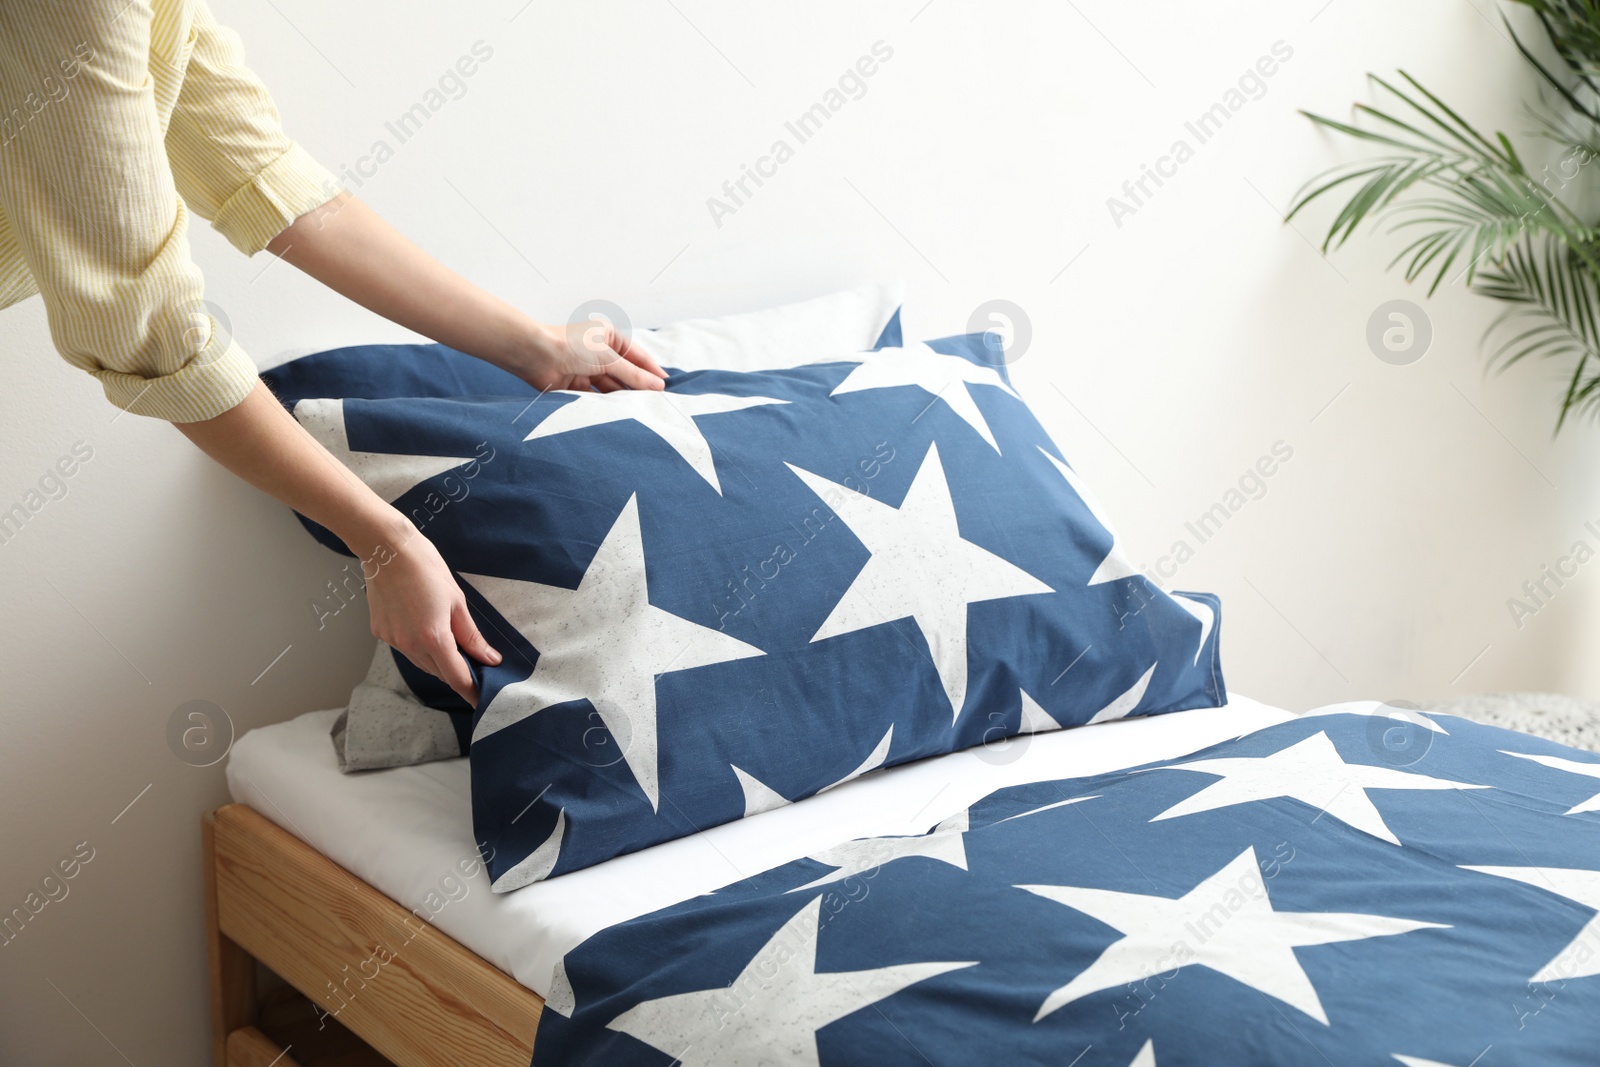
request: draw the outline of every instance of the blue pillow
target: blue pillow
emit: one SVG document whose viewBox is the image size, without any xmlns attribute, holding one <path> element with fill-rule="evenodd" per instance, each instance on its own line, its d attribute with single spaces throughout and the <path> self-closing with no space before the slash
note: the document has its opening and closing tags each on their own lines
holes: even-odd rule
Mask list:
<svg viewBox="0 0 1600 1067">
<path fill-rule="evenodd" d="M 415 396 L 380 387 L 381 397 L 331 398 L 303 374 L 285 397 L 301 421 L 402 509 L 432 499 L 425 531 L 461 578 L 475 617 L 505 661 L 473 670 L 481 691 L 470 744 L 475 832 L 499 892 L 806 797 L 870 770 L 1043 729 L 1224 703 L 1215 596 L 1164 593 L 1130 566 L 1080 481 L 1008 382 L 983 334 L 785 370 L 673 374 L 665 393 Z M 420 372 L 393 351 L 350 355 L 341 381 L 393 379 L 412 389 Z M 474 389 L 469 368 L 449 380 Z"/>
<path fill-rule="evenodd" d="M 329 350 L 304 356 L 261 373 L 261 377 L 290 411 L 304 398 L 374 399 L 487 396 L 534 398 L 539 391 L 513 374 L 441 344 L 369 344 Z M 432 709 L 467 715 L 474 710 L 442 681 L 413 666 L 400 652 L 391 652 L 403 680 L 419 702 Z M 989 334 L 972 334 L 928 342 L 940 351 L 969 353 L 980 358 Z M 420 529 L 431 517 L 440 495 L 415 494 L 407 513 Z M 873 350 L 902 345 L 901 309 L 896 308 L 874 344 Z M 297 513 L 297 517 L 316 540 L 342 555 L 352 555 L 340 539 L 325 528 Z M 457 722 L 456 729 L 462 740 L 460 755 L 466 756 L 468 731 Z"/>
<path fill-rule="evenodd" d="M 310 398 L 377 399 L 486 396 L 534 398 L 539 391 L 507 371 L 440 344 L 380 344 L 345 347 L 308 355 L 261 373 L 262 377 L 291 412 L 300 400 Z M 459 715 L 469 715 L 474 709 L 439 679 L 415 667 L 398 651 L 391 653 L 404 682 L 418 701 L 429 708 Z M 976 362 L 994 361 L 994 333 L 976 333 L 942 338 L 926 343 L 938 352 L 963 355 Z M 462 485 L 462 479 L 445 477 L 441 492 L 409 494 L 409 516 L 420 529 L 431 520 L 439 504 Z M 352 555 L 340 539 L 324 527 L 296 513 L 302 524 L 320 543 L 344 555 Z M 875 343 L 873 351 L 902 345 L 901 311 L 895 310 Z M 454 725 L 461 740 L 460 756 L 467 756 L 469 732 L 459 721 Z M 1005 378 L 1005 367 L 1002 361 L 996 369 Z"/>
</svg>

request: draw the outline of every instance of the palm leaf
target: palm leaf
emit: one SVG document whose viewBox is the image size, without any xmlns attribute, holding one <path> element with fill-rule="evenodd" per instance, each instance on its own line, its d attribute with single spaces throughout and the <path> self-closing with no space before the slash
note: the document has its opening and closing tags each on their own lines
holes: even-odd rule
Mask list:
<svg viewBox="0 0 1600 1067">
<path fill-rule="evenodd" d="M 1600 306 L 1600 285 L 1584 260 L 1559 241 L 1546 236 L 1540 243 L 1526 236 L 1510 249 L 1499 266 L 1481 272 L 1473 291 L 1513 305 L 1494 320 L 1485 341 L 1495 341 L 1489 353 L 1490 367 L 1503 370 L 1529 357 L 1571 360 L 1573 364 L 1557 421 L 1558 431 L 1576 407 L 1592 408 L 1600 399 L 1600 323 L 1595 315 Z"/>
<path fill-rule="evenodd" d="M 1430 296 L 1456 271 L 1474 292 L 1509 305 L 1484 336 L 1490 367 L 1501 371 L 1532 356 L 1570 363 L 1556 430 L 1576 411 L 1600 412 L 1600 233 L 1554 190 L 1531 174 L 1511 139 L 1502 132 L 1486 135 L 1419 81 L 1402 70 L 1394 81 L 1370 76 L 1383 100 L 1382 105 L 1356 104 L 1350 123 L 1303 111 L 1312 122 L 1346 137 L 1379 147 L 1383 154 L 1334 167 L 1306 182 L 1289 207 L 1290 220 L 1320 197 L 1342 197 L 1322 241 L 1323 252 L 1340 247 L 1367 223 L 1407 239 L 1388 267 L 1401 269 L 1408 283 L 1426 277 Z M 1544 116 L 1544 133 L 1585 164 L 1600 157 L 1600 0 L 1513 0 L 1533 9 L 1562 64 L 1552 70 L 1511 30 L 1517 48 L 1569 112 L 1566 117 Z"/>
</svg>

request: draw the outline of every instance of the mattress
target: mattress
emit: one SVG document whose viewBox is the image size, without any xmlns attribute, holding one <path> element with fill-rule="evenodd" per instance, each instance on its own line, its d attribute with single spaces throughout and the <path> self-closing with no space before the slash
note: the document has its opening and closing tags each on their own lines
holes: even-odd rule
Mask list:
<svg viewBox="0 0 1600 1067">
<path fill-rule="evenodd" d="M 1228 706 L 1116 721 L 1012 739 L 999 747 L 963 751 L 873 772 L 842 786 L 796 803 L 501 895 L 493 894 L 478 859 L 471 826 L 468 760 L 462 759 L 348 775 L 339 772 L 329 732 L 338 710 L 319 711 L 245 733 L 232 747 L 227 768 L 229 793 L 507 973 L 541 996 L 547 995 L 556 965 L 568 951 L 606 927 L 689 899 L 858 836 L 919 834 L 1000 787 L 1098 773 L 1177 756 L 1295 717 L 1290 713 L 1237 696 Z"/>
</svg>

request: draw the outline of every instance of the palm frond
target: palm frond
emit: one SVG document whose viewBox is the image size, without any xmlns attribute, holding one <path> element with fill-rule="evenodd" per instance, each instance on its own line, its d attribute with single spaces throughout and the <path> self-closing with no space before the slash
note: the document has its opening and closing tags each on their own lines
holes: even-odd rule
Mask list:
<svg viewBox="0 0 1600 1067">
<path fill-rule="evenodd" d="M 1595 107 L 1595 100 L 1600 97 L 1600 88 L 1596 84 L 1594 72 L 1581 57 L 1566 50 L 1561 43 L 1555 46 L 1575 80 L 1572 85 L 1558 77 L 1528 48 L 1508 19 L 1502 19 L 1515 46 L 1524 58 L 1559 96 L 1575 110 L 1593 122 L 1600 123 L 1600 110 Z M 1555 37 L 1551 23 L 1542 10 L 1539 19 L 1554 43 Z M 1540 5 L 1524 0 L 1514 0 L 1536 8 Z"/>
<path fill-rule="evenodd" d="M 1573 75 L 1592 90 L 1600 79 L 1600 6 L 1590 0 L 1512 0 L 1535 12 L 1553 47 Z"/>
<path fill-rule="evenodd" d="M 1408 240 L 1388 265 L 1401 270 L 1409 283 L 1427 278 L 1430 296 L 1448 279 L 1464 279 L 1473 292 L 1508 304 L 1484 337 L 1491 368 L 1502 370 L 1531 357 L 1571 363 L 1556 429 L 1577 411 L 1600 415 L 1600 232 L 1563 198 L 1585 165 L 1600 159 L 1600 0 L 1513 0 L 1533 9 L 1561 64 L 1546 64 L 1510 27 L 1516 47 L 1554 94 L 1554 105 L 1568 113 L 1542 115 L 1543 136 L 1563 146 L 1562 173 L 1556 180 L 1545 165 L 1536 178 L 1505 133 L 1485 134 L 1423 84 L 1402 70 L 1394 80 L 1371 76 L 1381 102 L 1356 105 L 1348 123 L 1303 111 L 1317 125 L 1380 149 L 1379 155 L 1334 167 L 1308 180 L 1290 204 L 1290 220 L 1321 197 L 1343 198 L 1324 235 L 1322 251 L 1339 248 L 1367 223 Z"/>
<path fill-rule="evenodd" d="M 1488 356 L 1491 368 L 1503 370 L 1531 356 L 1573 361 L 1557 424 L 1558 431 L 1575 408 L 1592 409 L 1600 400 L 1600 283 L 1581 257 L 1556 239 L 1547 237 L 1538 242 L 1526 236 L 1510 248 L 1500 265 L 1482 271 L 1472 290 L 1512 305 L 1495 320 L 1485 338 L 1494 342 Z"/>
</svg>

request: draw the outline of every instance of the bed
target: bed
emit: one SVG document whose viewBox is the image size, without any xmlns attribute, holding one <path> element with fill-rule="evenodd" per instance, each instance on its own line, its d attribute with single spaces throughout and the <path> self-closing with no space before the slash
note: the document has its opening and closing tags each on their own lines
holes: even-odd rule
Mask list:
<svg viewBox="0 0 1600 1067">
<path fill-rule="evenodd" d="M 1294 716 L 1236 696 L 1227 707 L 1118 721 L 1037 735 L 882 770 L 807 800 L 501 895 L 492 894 L 475 856 L 465 759 L 355 775 L 341 775 L 327 733 L 338 711 L 315 712 L 241 736 L 231 752 L 226 776 L 235 802 L 208 816 L 204 826 L 214 1042 L 218 1067 L 291 1067 L 293 1058 L 254 1027 L 254 960 L 270 968 L 399 1067 L 528 1064 L 540 1013 L 562 956 L 598 931 L 725 886 L 851 838 L 916 833 L 1007 785 L 1092 775 L 1187 753 Z"/>
<path fill-rule="evenodd" d="M 206 827 L 217 1062 L 288 1067 L 295 1050 L 254 1026 L 256 960 L 399 1066 L 538 1063 L 538 1067 L 810 1067 L 887 1063 L 1067 1063 L 1082 1067 L 1276 1067 L 1290 1062 L 1593 1066 L 1600 982 L 1600 764 L 1594 755 L 1485 725 L 1366 702 L 1296 716 L 1225 693 L 1216 595 L 1157 587 L 1131 563 L 1093 494 L 1015 391 L 986 333 L 903 345 L 896 322 L 871 349 L 760 371 L 675 373 L 661 392 L 552 396 L 439 346 L 369 346 L 312 355 L 273 372 L 285 408 L 387 499 L 401 500 L 462 581 L 465 609 L 505 655 L 476 669 L 478 706 L 434 740 L 457 759 L 343 775 L 329 737 L 337 712 L 317 712 L 243 736 L 229 758 L 230 804 Z M 469 710 L 405 668 L 388 693 L 437 712 Z M 352 696 L 341 755 L 350 764 L 357 704 Z"/>
<path fill-rule="evenodd" d="M 1236 698 L 1230 705 L 1032 735 L 875 772 L 821 795 L 504 894 L 492 894 L 469 827 L 465 767 L 459 761 L 342 777 L 326 735 L 333 713 L 314 713 L 241 737 L 227 771 L 235 798 L 204 825 L 217 1063 L 291 1067 L 293 1054 L 255 1028 L 254 965 L 260 961 L 399 1067 L 537 1063 L 542 1067 L 921 1062 L 1076 1062 L 1082 1067 L 1188 1067 L 1213 1063 L 1400 1063 L 1410 1067 L 1592 1064 L 1600 1008 L 1600 759 L 1539 738 L 1437 713 L 1399 713 L 1371 701 L 1295 715 Z"/>
</svg>

